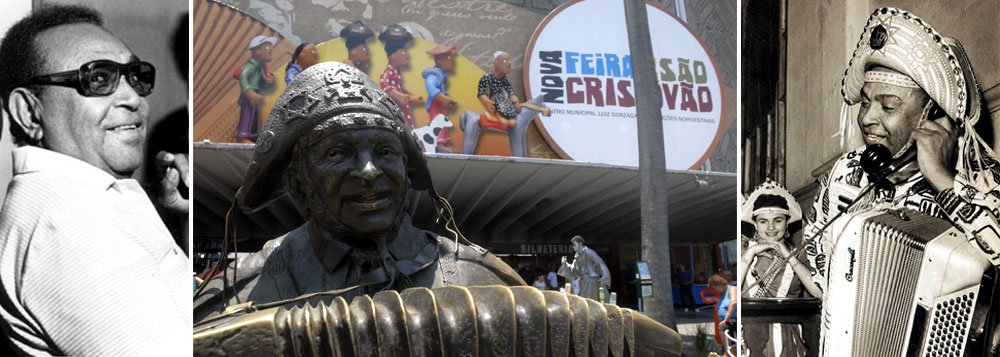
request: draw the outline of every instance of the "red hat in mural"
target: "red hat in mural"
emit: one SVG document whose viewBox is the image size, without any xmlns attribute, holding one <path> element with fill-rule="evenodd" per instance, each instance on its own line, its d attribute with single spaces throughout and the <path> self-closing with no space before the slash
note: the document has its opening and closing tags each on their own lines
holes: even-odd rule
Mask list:
<svg viewBox="0 0 1000 357">
<path fill-rule="evenodd" d="M 457 50 L 457 45 L 447 46 L 443 45 L 439 45 L 425 52 L 429 55 L 436 56 L 445 54 L 449 53 L 454 54 Z"/>
</svg>

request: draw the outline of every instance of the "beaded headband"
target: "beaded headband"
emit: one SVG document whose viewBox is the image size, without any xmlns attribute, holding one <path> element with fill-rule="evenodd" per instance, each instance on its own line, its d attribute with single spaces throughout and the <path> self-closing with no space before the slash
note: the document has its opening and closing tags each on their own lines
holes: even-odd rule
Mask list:
<svg viewBox="0 0 1000 357">
<path fill-rule="evenodd" d="M 789 210 L 783 208 L 777 207 L 764 207 L 753 211 L 752 214 L 754 216 L 767 213 L 780 214 L 789 215 Z"/>
<path fill-rule="evenodd" d="M 889 72 L 872 70 L 865 73 L 865 83 L 882 83 L 901 87 L 916 88 L 920 88 L 919 84 L 918 84 L 909 77 L 901 74 Z"/>
</svg>

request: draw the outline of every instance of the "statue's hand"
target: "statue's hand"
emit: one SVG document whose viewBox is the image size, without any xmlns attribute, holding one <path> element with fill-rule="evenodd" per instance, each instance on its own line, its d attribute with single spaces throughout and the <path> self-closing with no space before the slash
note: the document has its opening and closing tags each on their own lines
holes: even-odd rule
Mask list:
<svg viewBox="0 0 1000 357">
<path fill-rule="evenodd" d="M 260 103 L 263 98 L 262 96 L 255 91 L 251 90 L 246 93 L 246 95 L 250 105 L 252 106 L 256 106 Z"/>
</svg>

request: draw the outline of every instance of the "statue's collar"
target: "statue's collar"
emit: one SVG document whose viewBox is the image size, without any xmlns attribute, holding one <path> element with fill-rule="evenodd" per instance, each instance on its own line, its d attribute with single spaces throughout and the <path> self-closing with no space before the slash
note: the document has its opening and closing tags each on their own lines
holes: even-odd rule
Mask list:
<svg viewBox="0 0 1000 357">
<path fill-rule="evenodd" d="M 395 237 L 388 244 L 388 250 L 391 256 L 398 262 L 405 262 L 415 259 L 425 250 L 427 245 L 434 244 L 425 232 L 413 226 L 411 219 L 408 214 L 404 214 L 400 222 L 400 226 Z M 319 234 L 317 225 L 311 219 L 306 225 L 310 243 L 316 256 L 326 272 L 331 273 L 336 269 L 355 247 L 343 241 L 327 235 Z M 412 262 L 417 266 L 422 266 L 421 262 Z"/>
</svg>

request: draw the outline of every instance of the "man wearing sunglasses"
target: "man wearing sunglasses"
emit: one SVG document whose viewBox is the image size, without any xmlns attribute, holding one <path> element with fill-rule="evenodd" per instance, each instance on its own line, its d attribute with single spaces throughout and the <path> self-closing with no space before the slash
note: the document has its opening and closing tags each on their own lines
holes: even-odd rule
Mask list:
<svg viewBox="0 0 1000 357">
<path fill-rule="evenodd" d="M 11 27 L 0 44 L 0 62 L 6 67 L 0 74 L 0 87 L 11 121 L 11 132 L 18 146 L 12 154 L 14 173 L 0 219 L 0 304 L 4 330 L 15 348 L 29 355 L 146 355 L 190 348 L 190 282 L 187 260 L 170 235 L 139 183 L 130 177 L 143 163 L 149 108 L 146 97 L 154 90 L 155 66 L 139 59 L 119 38 L 102 27 L 101 15 L 90 9 L 71 5 L 41 8 Z M 163 183 L 167 187 L 187 178 L 185 155 L 162 154 L 157 163 L 165 168 Z"/>
</svg>

